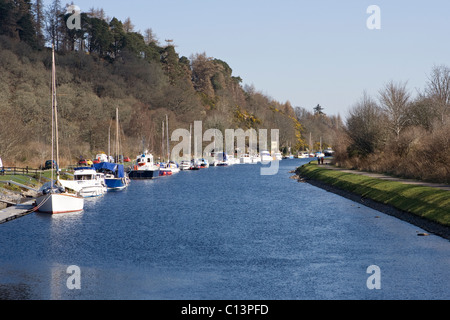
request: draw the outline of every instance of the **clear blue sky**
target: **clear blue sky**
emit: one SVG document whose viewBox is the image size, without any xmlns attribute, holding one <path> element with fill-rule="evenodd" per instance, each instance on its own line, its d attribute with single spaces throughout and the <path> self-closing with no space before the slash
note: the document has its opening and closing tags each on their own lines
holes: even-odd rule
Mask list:
<svg viewBox="0 0 450 320">
<path fill-rule="evenodd" d="M 129 16 L 139 32 L 151 27 L 162 45 L 166 39 L 173 39 L 178 54 L 189 57 L 193 54 L 205 52 L 209 56 L 226 61 L 233 70 L 233 75 L 242 77 L 244 84 L 253 84 L 257 90 L 281 102 L 290 101 L 292 105 L 311 109 L 319 103 L 325 108 L 325 113 L 346 115 L 347 111 L 361 96 L 364 90 L 375 97 L 379 89 L 388 81 L 408 81 L 408 87 L 412 93 L 423 88 L 433 65 L 443 64 L 450 65 L 450 2 L 446 0 L 436 1 L 394 0 L 320 0 L 316 1 L 288 0 L 170 0 L 166 1 L 142 0 L 125 1 L 113 0 L 73 0 L 84 12 L 92 7 L 104 9 L 107 15 L 123 21 Z M 378 5 L 381 10 L 381 30 L 370 30 L 365 26 L 370 14 L 365 12 L 370 5 Z"/>
</svg>

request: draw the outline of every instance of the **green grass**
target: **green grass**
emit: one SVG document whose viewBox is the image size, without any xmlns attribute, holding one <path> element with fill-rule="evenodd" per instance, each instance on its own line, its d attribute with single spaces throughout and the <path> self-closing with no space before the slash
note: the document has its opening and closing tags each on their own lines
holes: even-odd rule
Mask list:
<svg viewBox="0 0 450 320">
<path fill-rule="evenodd" d="M 450 191 L 441 190 L 436 188 L 419 186 L 404 184 L 399 182 L 382 180 L 356 174 L 341 172 L 320 167 L 314 164 L 308 164 L 301 167 L 297 170 L 301 176 L 320 181 L 343 190 L 349 191 L 370 199 L 386 204 L 390 205 L 396 208 L 436 222 L 446 226 L 450 226 Z"/>
</svg>

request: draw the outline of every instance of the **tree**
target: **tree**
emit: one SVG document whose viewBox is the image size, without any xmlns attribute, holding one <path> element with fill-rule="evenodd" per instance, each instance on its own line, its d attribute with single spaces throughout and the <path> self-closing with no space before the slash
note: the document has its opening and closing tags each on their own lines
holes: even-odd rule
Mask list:
<svg viewBox="0 0 450 320">
<path fill-rule="evenodd" d="M 409 119 L 408 113 L 410 105 L 410 95 L 406 88 L 406 83 L 400 83 L 396 84 L 391 81 L 384 86 L 384 88 L 379 91 L 379 98 L 383 112 L 385 113 L 388 123 L 389 128 L 395 135 L 396 140 L 398 140 L 402 131 L 407 127 L 410 122 L 410 117 Z"/>
<path fill-rule="evenodd" d="M 26 42 L 31 46 L 35 48 L 37 47 L 36 35 L 36 31 L 31 10 L 31 0 L 23 0 L 19 1 L 15 1 L 17 8 L 17 28 L 19 35 L 20 40 Z"/>
<path fill-rule="evenodd" d="M 158 41 L 156 37 L 156 36 L 151 28 L 147 28 L 144 32 L 144 40 L 147 45 L 154 43 L 158 45 Z"/>
<path fill-rule="evenodd" d="M 323 111 L 325 109 L 319 105 L 321 104 L 318 104 L 314 109 L 314 114 L 317 115 L 325 115 Z"/>
<path fill-rule="evenodd" d="M 346 125 L 346 131 L 351 140 L 351 144 L 348 151 L 350 156 L 357 155 L 366 156 L 377 150 L 384 138 L 383 115 L 381 108 L 376 103 L 376 102 L 365 93 L 364 94 L 360 101 L 350 110 Z"/>
<path fill-rule="evenodd" d="M 53 1 L 45 12 L 46 20 L 46 28 L 47 38 L 55 48 L 57 50 L 59 50 L 63 38 L 64 30 L 65 32 L 64 25 L 64 12 L 60 0 L 53 0 Z"/>
<path fill-rule="evenodd" d="M 127 33 L 135 32 L 134 31 L 134 26 L 131 21 L 130 17 L 128 17 L 123 23 L 123 30 Z"/>
<path fill-rule="evenodd" d="M 30 0 L 0 0 L 0 33 L 9 37 L 23 41 L 27 43 L 33 47 L 37 47 L 36 37 L 33 19 L 31 12 L 31 5 Z"/>
<path fill-rule="evenodd" d="M 111 45 L 114 41 L 113 35 L 110 31 L 109 26 L 107 22 L 101 19 L 97 18 L 89 18 L 88 36 L 89 44 L 89 52 L 94 54 L 94 52 L 98 54 L 102 57 L 107 57 L 111 49 Z"/>
<path fill-rule="evenodd" d="M 110 31 L 113 37 L 113 41 L 112 46 L 113 57 L 116 58 L 125 45 L 125 36 L 126 34 L 124 30 L 122 22 L 118 20 L 118 19 L 114 17 L 111 21 L 109 25 L 110 29 Z"/>
<path fill-rule="evenodd" d="M 425 90 L 427 94 L 433 101 L 440 115 L 440 119 L 443 124 L 445 122 L 445 118 L 449 111 L 450 99 L 450 68 L 446 66 L 443 65 L 439 66 L 435 66 L 432 71 L 427 83 Z"/>
<path fill-rule="evenodd" d="M 36 33 L 36 38 L 37 44 L 41 47 L 43 47 L 45 43 L 44 29 L 45 23 L 44 7 L 43 0 L 35 0 L 35 1 L 32 7 L 33 8 L 34 20 L 34 26 Z"/>
</svg>

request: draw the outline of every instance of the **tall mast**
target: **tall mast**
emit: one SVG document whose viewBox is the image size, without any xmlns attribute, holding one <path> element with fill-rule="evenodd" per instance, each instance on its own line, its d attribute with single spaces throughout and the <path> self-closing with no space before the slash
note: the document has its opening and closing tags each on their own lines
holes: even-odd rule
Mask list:
<svg viewBox="0 0 450 320">
<path fill-rule="evenodd" d="M 169 129 L 168 116 L 166 113 L 166 128 L 167 138 L 166 136 L 167 142 L 167 148 L 166 152 L 167 156 L 167 160 L 169 163 L 170 159 L 169 140 Z"/>
<path fill-rule="evenodd" d="M 54 184 L 53 175 L 53 171 L 54 163 L 53 165 L 54 157 L 54 136 L 55 132 L 54 125 L 54 89 L 55 91 L 54 84 L 54 70 L 55 66 L 54 59 L 55 61 L 54 54 L 54 45 L 52 45 L 52 67 L 51 94 L 52 113 L 51 124 L 52 131 L 51 136 L 52 140 L 51 157 L 52 161 L 51 168 L 51 186 L 53 190 L 53 182 Z"/>
<path fill-rule="evenodd" d="M 163 161 L 164 153 L 164 140 L 165 132 L 164 125 L 164 121 L 162 121 L 162 134 L 161 149 L 161 161 Z"/>
<path fill-rule="evenodd" d="M 116 108 L 116 152 L 115 150 L 116 156 L 116 161 L 118 164 L 120 160 L 119 151 L 119 131 L 118 108 Z"/>
</svg>

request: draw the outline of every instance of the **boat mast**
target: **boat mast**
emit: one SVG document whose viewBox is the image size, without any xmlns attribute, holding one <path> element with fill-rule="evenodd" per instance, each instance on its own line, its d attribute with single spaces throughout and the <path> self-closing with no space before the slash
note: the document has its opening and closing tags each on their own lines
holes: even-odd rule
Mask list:
<svg viewBox="0 0 450 320">
<path fill-rule="evenodd" d="M 56 149 L 56 164 L 57 170 L 56 174 L 58 178 L 59 176 L 59 167 L 60 163 L 59 156 L 59 143 L 58 124 L 58 118 L 57 105 L 56 86 L 56 72 L 55 61 L 53 57 L 54 80 L 53 78 L 54 85 L 53 83 L 54 89 L 54 99 L 55 119 L 55 129 Z"/>
<path fill-rule="evenodd" d="M 54 45 L 52 45 L 52 71 L 51 90 L 51 94 L 52 114 L 51 122 L 52 132 L 51 137 L 52 141 L 51 156 L 52 161 L 51 168 L 51 187 L 53 190 L 54 184 L 53 174 L 54 166 L 54 136 L 55 132 L 54 127 L 54 80 L 54 70 L 55 66 L 54 59 L 55 61 L 54 54 Z"/>
<path fill-rule="evenodd" d="M 119 132 L 118 113 L 118 108 L 116 108 L 116 148 L 115 153 L 116 159 L 116 163 L 119 163 L 120 159 L 119 152 Z"/>
<path fill-rule="evenodd" d="M 164 152 L 164 142 L 165 130 L 164 121 L 162 121 L 162 133 L 161 150 L 161 162 L 163 162 Z"/>
<path fill-rule="evenodd" d="M 189 159 L 190 157 L 189 162 L 192 158 L 192 124 L 190 124 L 189 137 Z"/>
<path fill-rule="evenodd" d="M 171 161 L 170 160 L 170 152 L 169 147 L 170 149 L 169 142 L 169 129 L 168 116 L 166 113 L 166 128 L 167 138 L 166 136 L 167 142 L 167 148 L 166 152 L 167 156 L 167 162 Z"/>
</svg>

